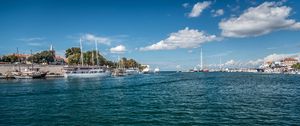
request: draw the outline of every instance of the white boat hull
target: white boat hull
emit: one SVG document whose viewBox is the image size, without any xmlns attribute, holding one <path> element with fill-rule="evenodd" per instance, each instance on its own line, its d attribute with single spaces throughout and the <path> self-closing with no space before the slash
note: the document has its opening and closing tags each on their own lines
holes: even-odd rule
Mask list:
<svg viewBox="0 0 300 126">
<path fill-rule="evenodd" d="M 92 78 L 103 77 L 111 75 L 110 74 L 110 72 L 104 72 L 102 73 L 70 73 L 66 74 L 65 72 L 64 77 L 66 78 Z"/>
</svg>

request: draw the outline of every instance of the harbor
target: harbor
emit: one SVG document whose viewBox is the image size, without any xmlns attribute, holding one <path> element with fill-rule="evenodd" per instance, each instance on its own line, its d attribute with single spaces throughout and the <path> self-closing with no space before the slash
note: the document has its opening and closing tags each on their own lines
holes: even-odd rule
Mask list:
<svg viewBox="0 0 300 126">
<path fill-rule="evenodd" d="M 123 0 L 0 0 L 0 126 L 300 126 L 300 1 L 296 0 Z"/>
</svg>

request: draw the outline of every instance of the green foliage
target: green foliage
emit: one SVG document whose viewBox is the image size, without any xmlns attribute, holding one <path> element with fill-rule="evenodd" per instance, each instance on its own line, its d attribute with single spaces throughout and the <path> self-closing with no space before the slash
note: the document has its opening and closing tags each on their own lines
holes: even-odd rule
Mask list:
<svg viewBox="0 0 300 126">
<path fill-rule="evenodd" d="M 111 62 L 107 62 L 107 61 L 102 55 L 98 53 L 94 50 L 92 51 L 88 51 L 84 53 L 83 54 L 83 63 L 89 65 L 96 65 L 97 63 L 97 54 L 98 56 L 99 65 L 112 65 Z M 81 52 L 80 53 L 80 48 L 73 47 L 68 49 L 67 49 L 65 54 L 68 60 L 68 63 L 71 65 L 76 65 L 81 64 L 80 54 Z"/>
<path fill-rule="evenodd" d="M 69 64 L 72 65 L 76 65 L 80 63 L 80 53 L 76 53 L 76 54 L 69 55 L 67 59 Z"/>
<path fill-rule="evenodd" d="M 50 51 L 43 51 L 39 53 L 37 53 L 35 54 L 29 57 L 28 56 L 28 61 L 33 61 L 33 63 L 47 63 L 49 64 L 50 62 L 54 62 L 55 55 Z"/>
<path fill-rule="evenodd" d="M 100 66 L 107 65 L 111 67 L 116 67 L 118 63 L 119 65 L 122 64 L 122 67 L 129 68 L 140 68 L 141 65 L 136 61 L 134 59 L 130 59 L 128 60 L 124 57 L 117 63 L 113 62 L 108 60 L 99 53 L 94 50 L 90 51 L 88 51 L 83 53 L 83 63 L 86 65 L 97 65 L 97 55 L 98 57 L 99 64 Z M 71 65 L 76 65 L 81 64 L 80 53 L 80 48 L 73 47 L 66 50 L 65 54 L 68 60 L 68 64 Z"/>
<path fill-rule="evenodd" d="M 300 63 L 299 63 L 292 65 L 292 68 L 296 69 L 300 69 Z"/>
<path fill-rule="evenodd" d="M 126 60 L 128 59 L 124 57 L 119 61 L 119 65 L 120 63 L 122 67 L 129 68 L 139 68 L 141 66 L 138 62 L 133 59 Z"/>
<path fill-rule="evenodd" d="M 80 54 L 81 53 L 80 48 L 76 47 L 72 47 L 72 48 L 67 49 L 65 53 L 65 55 L 67 58 L 72 55 L 74 54 L 78 54 L 79 53 Z"/>
<path fill-rule="evenodd" d="M 14 54 L 10 55 L 3 56 L 2 58 L 1 58 L 3 62 L 10 62 L 11 63 L 18 62 L 18 57 Z"/>
</svg>

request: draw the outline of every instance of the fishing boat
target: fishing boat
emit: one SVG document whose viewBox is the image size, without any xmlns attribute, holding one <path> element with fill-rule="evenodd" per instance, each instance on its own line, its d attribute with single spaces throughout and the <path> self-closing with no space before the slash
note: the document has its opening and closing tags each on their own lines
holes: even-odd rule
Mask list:
<svg viewBox="0 0 300 126">
<path fill-rule="evenodd" d="M 83 52 L 81 38 L 80 39 L 80 48 L 81 52 L 80 56 L 81 62 L 81 66 L 66 66 L 63 68 L 64 72 L 64 77 L 67 78 L 87 78 L 102 77 L 109 76 L 111 73 L 108 67 L 109 66 L 99 66 L 99 59 L 98 54 L 96 54 L 97 64 L 96 66 L 84 66 L 83 61 Z M 97 41 L 95 39 L 96 53 L 98 53 Z M 93 56 L 93 53 L 92 54 Z"/>
</svg>

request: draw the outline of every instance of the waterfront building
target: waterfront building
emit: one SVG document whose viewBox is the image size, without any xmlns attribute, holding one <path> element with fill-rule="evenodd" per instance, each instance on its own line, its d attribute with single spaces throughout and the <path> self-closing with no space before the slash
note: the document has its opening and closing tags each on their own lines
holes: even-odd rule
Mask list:
<svg viewBox="0 0 300 126">
<path fill-rule="evenodd" d="M 286 59 L 282 60 L 283 65 L 284 64 L 289 68 L 291 68 L 291 66 L 299 62 L 298 61 L 298 60 L 294 58 L 284 58 Z"/>
</svg>

